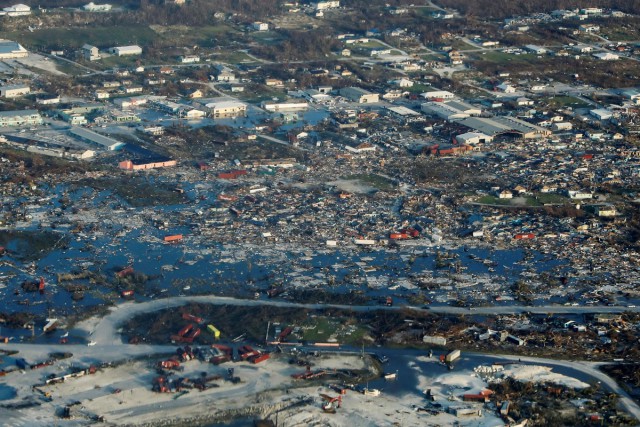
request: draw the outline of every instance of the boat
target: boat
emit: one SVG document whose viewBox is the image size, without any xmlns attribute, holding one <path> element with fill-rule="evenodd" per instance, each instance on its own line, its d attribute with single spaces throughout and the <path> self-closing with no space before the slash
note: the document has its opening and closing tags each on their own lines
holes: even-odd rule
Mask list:
<svg viewBox="0 0 640 427">
<path fill-rule="evenodd" d="M 387 380 L 395 380 L 397 377 L 397 372 L 395 373 L 388 373 L 384 374 L 384 379 Z"/>
<path fill-rule="evenodd" d="M 366 388 L 362 391 L 365 396 L 369 396 L 376 397 L 380 395 L 381 394 L 380 390 L 376 389 L 372 389 Z"/>
</svg>

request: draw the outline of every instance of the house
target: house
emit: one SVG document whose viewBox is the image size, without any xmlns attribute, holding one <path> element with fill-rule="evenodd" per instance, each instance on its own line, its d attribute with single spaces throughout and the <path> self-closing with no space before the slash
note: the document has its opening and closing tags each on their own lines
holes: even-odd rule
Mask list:
<svg viewBox="0 0 640 427">
<path fill-rule="evenodd" d="M 136 45 L 131 45 L 129 46 L 119 46 L 111 48 L 110 51 L 113 54 L 117 56 L 138 55 L 142 54 L 142 49 L 140 46 Z"/>
<path fill-rule="evenodd" d="M 17 98 L 30 93 L 30 87 L 26 85 L 8 85 L 0 87 L 0 96 L 3 98 Z"/>
<path fill-rule="evenodd" d="M 82 55 L 85 60 L 93 61 L 101 59 L 101 57 L 99 53 L 99 49 L 96 47 L 88 44 L 84 44 L 81 49 L 81 51 Z"/>
<path fill-rule="evenodd" d="M 579 26 L 579 30 L 580 32 L 591 33 L 599 32 L 600 31 L 600 27 L 598 25 L 584 24 Z"/>
<path fill-rule="evenodd" d="M 94 93 L 95 98 L 99 100 L 102 99 L 107 99 L 110 97 L 110 93 L 106 91 L 100 90 L 96 90 Z"/>
<path fill-rule="evenodd" d="M 578 200 L 590 199 L 593 198 L 593 194 L 589 192 L 577 190 L 567 190 L 567 194 L 571 199 Z"/>
<path fill-rule="evenodd" d="M 96 4 L 92 2 L 90 2 L 82 7 L 83 10 L 89 12 L 107 12 L 111 10 L 113 5 L 109 4 Z"/>
<path fill-rule="evenodd" d="M 216 80 L 220 82 L 236 82 L 237 78 L 232 70 L 224 65 L 219 64 L 215 66 Z"/>
<path fill-rule="evenodd" d="M 184 56 L 180 56 L 179 59 L 181 63 L 197 63 L 201 61 L 200 56 L 196 55 L 182 55 Z"/>
<path fill-rule="evenodd" d="M 338 8 L 340 7 L 340 3 L 339 0 L 329 0 L 327 1 L 321 1 L 314 4 L 314 8 L 316 11 L 320 11 L 329 9 Z"/>
<path fill-rule="evenodd" d="M 254 22 L 252 25 L 252 29 L 256 31 L 267 31 L 269 30 L 269 26 L 268 23 L 261 22 L 257 21 L 259 22 Z"/>
<path fill-rule="evenodd" d="M 360 104 L 370 103 L 374 103 L 379 102 L 379 95 L 357 87 L 346 87 L 339 90 L 340 95 L 348 99 L 353 102 L 356 102 Z"/>
<path fill-rule="evenodd" d="M 601 60 L 608 61 L 618 60 L 619 56 L 616 54 L 609 52 L 601 52 L 593 54 L 594 57 Z"/>
<path fill-rule="evenodd" d="M 265 80 L 265 84 L 266 86 L 275 87 L 284 87 L 284 83 L 282 80 L 278 79 L 270 78 L 266 78 Z"/>
<path fill-rule="evenodd" d="M 4 14 L 11 17 L 19 16 L 23 16 L 30 15 L 31 13 L 31 9 L 29 6 L 22 4 L 17 4 L 12 6 L 6 7 L 3 10 Z"/>
<path fill-rule="evenodd" d="M 203 96 L 203 94 L 201 90 L 197 89 L 187 94 L 187 97 L 191 99 L 195 99 L 202 98 Z"/>
<path fill-rule="evenodd" d="M 503 82 L 495 87 L 496 90 L 505 93 L 514 93 L 516 92 L 516 88 L 507 82 Z"/>
<path fill-rule="evenodd" d="M 608 205 L 603 205 L 601 206 L 597 206 L 596 208 L 596 212 L 599 217 L 613 217 L 617 216 L 617 211 L 615 207 L 616 206 Z"/>
<path fill-rule="evenodd" d="M 530 106 L 534 105 L 534 101 L 528 98 L 524 97 L 520 97 L 516 99 L 516 105 L 519 106 Z"/>
<path fill-rule="evenodd" d="M 12 59 L 23 58 L 28 56 L 28 51 L 18 43 L 13 41 L 0 39 L 0 60 L 7 59 Z"/>
<path fill-rule="evenodd" d="M 454 49 L 454 50 L 449 51 L 448 54 L 449 62 L 453 65 L 458 65 L 463 63 L 463 60 L 465 56 L 460 52 Z"/>
<path fill-rule="evenodd" d="M 346 48 L 339 53 L 344 57 L 350 57 L 351 55 L 351 50 Z"/>
<path fill-rule="evenodd" d="M 193 108 L 186 108 L 181 110 L 179 114 L 181 118 L 192 119 L 198 119 L 202 118 L 206 116 L 206 112 L 204 111 Z"/>
<path fill-rule="evenodd" d="M 498 194 L 499 199 L 512 199 L 513 197 L 513 195 L 511 191 L 507 190 L 504 190 L 499 193 Z"/>
<path fill-rule="evenodd" d="M 398 79 L 390 81 L 390 83 L 402 88 L 408 87 L 412 87 L 414 84 L 414 82 L 406 78 L 400 78 L 402 79 Z"/>
<path fill-rule="evenodd" d="M 592 51 L 593 49 L 593 47 L 589 45 L 579 44 L 575 44 L 577 45 L 572 46 L 572 49 L 577 52 L 582 53 L 588 53 Z"/>
</svg>

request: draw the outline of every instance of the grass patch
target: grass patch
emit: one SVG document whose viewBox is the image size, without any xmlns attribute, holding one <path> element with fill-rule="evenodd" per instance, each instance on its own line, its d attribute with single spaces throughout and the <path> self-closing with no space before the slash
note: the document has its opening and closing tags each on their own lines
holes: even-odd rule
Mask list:
<svg viewBox="0 0 640 427">
<path fill-rule="evenodd" d="M 16 31 L 5 34 L 6 38 L 17 40 L 25 46 L 32 49 L 39 48 L 48 50 L 53 48 L 66 50 L 79 48 L 86 43 L 96 46 L 101 49 L 115 46 L 137 44 L 142 46 L 150 44 L 158 38 L 157 34 L 148 27 L 144 26 L 118 26 L 114 27 L 58 28 L 48 28 L 31 31 Z"/>
<path fill-rule="evenodd" d="M 217 61 L 221 61 L 227 63 L 235 64 L 244 63 L 254 63 L 257 61 L 251 57 L 244 52 L 238 51 L 225 51 L 215 56 Z"/>
<path fill-rule="evenodd" d="M 477 203 L 481 204 L 492 205 L 502 205 L 507 206 L 511 204 L 511 199 L 501 199 L 497 197 L 487 195 L 482 197 L 477 200 Z"/>
<path fill-rule="evenodd" d="M 185 197 L 167 184 L 153 183 L 147 181 L 142 178 L 134 176 L 117 177 L 100 179 L 87 179 L 79 182 L 78 185 L 83 186 L 88 186 L 100 190 L 109 190 L 115 193 L 131 206 L 136 207 L 174 205 L 185 202 Z"/>
<path fill-rule="evenodd" d="M 68 243 L 68 239 L 65 235 L 49 231 L 8 231 L 2 230 L 0 233 L 0 246 L 4 246 L 12 257 L 22 261 L 33 261 L 44 257 L 50 252 L 57 248 L 64 248 Z"/>
<path fill-rule="evenodd" d="M 54 59 L 56 69 L 66 74 L 73 76 L 77 76 L 85 74 L 87 70 L 74 64 L 73 63 L 58 59 Z"/>
<path fill-rule="evenodd" d="M 355 175 L 351 175 L 342 179 L 349 180 L 356 180 L 380 190 L 386 191 L 391 190 L 396 186 L 393 181 L 385 177 L 379 175 L 373 174 L 357 174 Z"/>
<path fill-rule="evenodd" d="M 535 197 L 539 203 L 543 205 L 548 204 L 555 204 L 562 205 L 566 203 L 568 199 L 562 195 L 551 193 L 538 193 Z"/>
<path fill-rule="evenodd" d="M 549 107 L 554 108 L 564 108 L 568 107 L 575 108 L 587 108 L 591 106 L 581 99 L 570 96 L 555 96 L 547 100 Z"/>
</svg>

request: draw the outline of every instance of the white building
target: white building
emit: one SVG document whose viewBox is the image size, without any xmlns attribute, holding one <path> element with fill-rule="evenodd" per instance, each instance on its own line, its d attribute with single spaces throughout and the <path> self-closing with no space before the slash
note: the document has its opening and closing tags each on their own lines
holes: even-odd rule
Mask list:
<svg viewBox="0 0 640 427">
<path fill-rule="evenodd" d="M 28 51 L 18 43 L 13 41 L 0 39 L 0 60 L 5 59 L 10 59 L 23 58 L 28 56 Z"/>
<path fill-rule="evenodd" d="M 30 93 L 30 87 L 26 85 L 8 85 L 0 87 L 0 96 L 4 98 L 17 98 L 25 95 Z"/>
<path fill-rule="evenodd" d="M 118 56 L 134 55 L 138 55 L 142 54 L 142 49 L 140 46 L 136 45 L 132 45 L 128 46 L 122 46 L 114 47 L 110 49 L 111 53 Z"/>
<path fill-rule="evenodd" d="M 526 44 L 525 49 L 530 52 L 538 55 L 542 55 L 548 53 L 547 49 L 543 47 L 535 45 L 527 45 Z"/>
<path fill-rule="evenodd" d="M 613 115 L 613 114 L 610 110 L 604 109 L 600 108 L 602 109 L 594 109 L 590 111 L 590 114 L 597 118 L 599 120 L 606 120 L 610 119 Z"/>
<path fill-rule="evenodd" d="M 479 132 L 468 132 L 463 134 L 455 136 L 456 141 L 460 144 L 465 145 L 475 145 L 481 143 L 485 143 L 493 141 L 493 137 Z"/>
<path fill-rule="evenodd" d="M 237 101 L 231 100 L 216 100 L 216 101 L 205 104 L 205 107 L 209 110 L 211 117 L 217 118 L 224 117 L 231 117 L 244 116 L 246 115 L 247 105 L 243 103 Z"/>
<path fill-rule="evenodd" d="M 516 92 L 516 88 L 508 83 L 506 82 L 505 82 L 496 86 L 496 90 L 497 90 L 504 93 L 514 93 Z"/>
<path fill-rule="evenodd" d="M 413 81 L 406 78 L 399 78 L 401 79 L 393 80 L 392 79 L 391 83 L 399 87 L 405 88 L 406 87 L 411 87 L 415 84 L 414 83 Z"/>
<path fill-rule="evenodd" d="M 616 54 L 609 52 L 601 52 L 593 54 L 594 57 L 598 59 L 607 61 L 618 60 L 619 56 Z"/>
<path fill-rule="evenodd" d="M 340 95 L 348 99 L 353 102 L 356 102 L 361 104 L 370 103 L 374 103 L 379 102 L 379 94 L 373 93 L 358 87 L 348 87 L 340 89 Z"/>
<path fill-rule="evenodd" d="M 86 60 L 93 61 L 101 59 L 101 57 L 99 53 L 99 49 L 97 47 L 87 44 L 86 44 L 82 46 L 81 51 L 83 55 L 83 56 Z"/>
<path fill-rule="evenodd" d="M 450 99 L 452 99 L 456 96 L 452 93 L 447 91 L 433 91 L 429 92 L 426 92 L 421 94 L 422 97 L 428 100 L 441 99 L 445 100 Z"/>
<path fill-rule="evenodd" d="M 15 16 L 21 16 L 30 15 L 31 13 L 31 9 L 29 6 L 22 4 L 17 4 L 12 6 L 6 7 L 3 10 L 3 11 L 5 15 L 14 17 Z"/>
<path fill-rule="evenodd" d="M 91 12 L 106 12 L 111 10 L 113 5 L 109 4 L 96 4 L 92 2 L 90 2 L 82 7 L 84 11 Z"/>
<path fill-rule="evenodd" d="M 281 103 L 267 102 L 263 102 L 261 106 L 264 110 L 272 112 L 288 111 L 292 111 L 305 110 L 309 106 L 307 102 L 302 102 L 299 101 L 295 102 L 285 102 Z"/>
<path fill-rule="evenodd" d="M 593 194 L 589 192 L 581 191 L 567 190 L 567 194 L 571 199 L 578 200 L 590 199 L 593 198 Z"/>
<path fill-rule="evenodd" d="M 268 23 L 261 22 L 257 21 L 259 22 L 254 22 L 252 25 L 253 30 L 258 31 L 267 31 L 269 30 L 269 26 Z"/>
<path fill-rule="evenodd" d="M 315 3 L 315 10 L 319 11 L 324 10 L 335 8 L 339 8 L 340 4 L 339 0 L 331 0 L 327 1 L 322 1 Z"/>
<path fill-rule="evenodd" d="M 179 59 L 181 63 L 196 63 L 200 62 L 201 58 L 199 56 L 195 55 L 182 55 L 184 56 L 180 56 Z"/>
</svg>

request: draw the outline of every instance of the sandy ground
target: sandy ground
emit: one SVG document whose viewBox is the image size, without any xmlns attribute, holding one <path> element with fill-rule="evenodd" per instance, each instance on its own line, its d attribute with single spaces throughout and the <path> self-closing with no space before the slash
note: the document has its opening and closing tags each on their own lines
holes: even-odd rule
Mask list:
<svg viewBox="0 0 640 427">
<path fill-rule="evenodd" d="M 40 69 L 54 75 L 66 75 L 66 74 L 58 70 L 56 66 L 55 62 L 41 55 L 33 53 L 29 53 L 29 56 L 11 61 L 11 65 L 18 67 L 20 73 L 29 75 L 33 73 L 25 67 Z"/>
</svg>

